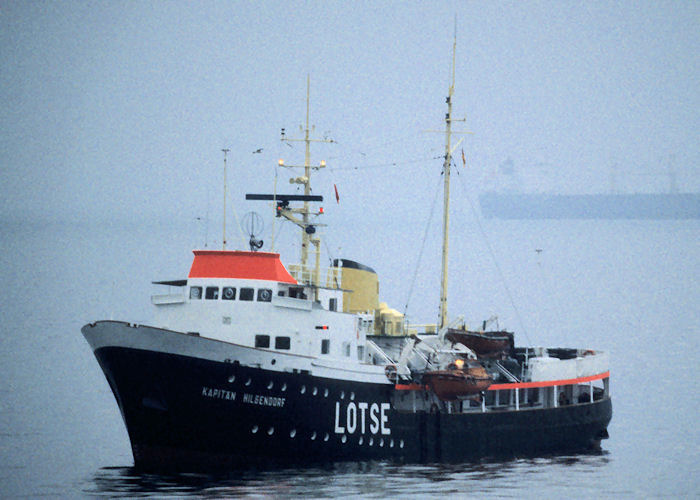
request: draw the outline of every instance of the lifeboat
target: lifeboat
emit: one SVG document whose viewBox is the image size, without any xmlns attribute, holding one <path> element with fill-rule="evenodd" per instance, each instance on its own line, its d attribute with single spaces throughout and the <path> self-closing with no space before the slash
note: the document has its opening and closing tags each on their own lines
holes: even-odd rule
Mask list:
<svg viewBox="0 0 700 500">
<path fill-rule="evenodd" d="M 450 341 L 464 345 L 476 353 L 479 357 L 495 358 L 512 357 L 514 350 L 514 336 L 512 332 L 502 331 L 484 331 L 480 332 L 463 329 L 456 329 L 450 328 L 445 337 Z"/>
<path fill-rule="evenodd" d="M 477 362 L 466 362 L 458 358 L 454 363 L 450 363 L 446 369 L 429 371 L 425 372 L 422 377 L 423 383 L 428 386 L 442 401 L 451 401 L 470 397 L 485 391 L 493 382 L 482 365 Z"/>
</svg>

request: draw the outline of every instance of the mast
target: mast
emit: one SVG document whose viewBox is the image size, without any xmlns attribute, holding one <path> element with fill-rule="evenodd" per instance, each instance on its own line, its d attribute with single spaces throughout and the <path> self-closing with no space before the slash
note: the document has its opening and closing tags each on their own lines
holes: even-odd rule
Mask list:
<svg viewBox="0 0 700 500">
<path fill-rule="evenodd" d="M 310 184 L 310 139 L 309 118 L 310 96 L 310 77 L 307 73 L 306 119 L 304 133 L 305 150 L 304 173 L 304 195 L 309 196 L 311 191 Z M 301 264 L 306 269 L 308 258 L 308 248 L 311 237 L 308 231 L 304 230 L 302 233 Z M 302 211 L 304 228 L 308 228 L 309 218 L 309 202 L 304 200 L 303 213 Z"/>
<path fill-rule="evenodd" d="M 304 168 L 304 175 L 297 177 L 290 178 L 290 184 L 304 185 L 304 195 L 287 195 L 277 194 L 276 181 L 274 193 L 270 195 L 247 194 L 245 199 L 254 200 L 273 200 L 277 217 L 283 217 L 298 226 L 301 230 L 302 243 L 298 276 L 294 277 L 299 281 L 316 285 L 316 295 L 320 284 L 320 238 L 316 233 L 316 228 L 324 225 L 316 223 L 311 220 L 311 215 L 319 215 L 323 213 L 322 207 L 318 212 L 312 211 L 309 203 L 324 200 L 321 196 L 312 195 L 310 179 L 313 170 L 317 170 L 326 167 L 326 162 L 322 160 L 318 166 L 311 166 L 310 146 L 312 142 L 333 143 L 332 138 L 314 139 L 310 136 L 314 129 L 309 123 L 310 109 L 310 78 L 307 74 L 306 117 L 305 126 L 300 127 L 303 133 L 303 139 L 288 138 L 283 127 L 280 140 L 287 142 L 305 142 L 305 159 L 303 165 L 287 165 L 281 158 L 278 163 L 278 167 L 293 168 Z M 315 264 L 312 272 L 309 266 L 309 245 L 314 245 L 315 255 Z M 302 208 L 289 208 L 289 201 L 303 201 Z"/>
<path fill-rule="evenodd" d="M 449 239 L 449 206 L 450 184 L 450 169 L 452 158 L 451 142 L 452 104 L 452 98 L 454 93 L 455 77 L 456 33 L 453 44 L 453 51 L 451 83 L 446 100 L 448 107 L 445 117 L 446 128 L 445 131 L 445 152 L 443 168 L 444 182 L 443 227 L 442 265 L 441 268 L 441 281 L 439 329 L 444 328 L 447 324 L 447 302 L 448 280 L 448 261 Z"/>
</svg>

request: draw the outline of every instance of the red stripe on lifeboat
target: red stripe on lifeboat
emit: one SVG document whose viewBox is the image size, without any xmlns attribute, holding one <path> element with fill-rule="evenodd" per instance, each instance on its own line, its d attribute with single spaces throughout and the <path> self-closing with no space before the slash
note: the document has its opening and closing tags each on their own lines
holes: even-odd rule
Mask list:
<svg viewBox="0 0 700 500">
<path fill-rule="evenodd" d="M 283 282 L 297 284 L 296 280 L 292 277 L 281 262 L 277 253 L 260 252 L 193 250 L 194 258 L 188 278 L 229 278 L 262 280 Z"/>
</svg>

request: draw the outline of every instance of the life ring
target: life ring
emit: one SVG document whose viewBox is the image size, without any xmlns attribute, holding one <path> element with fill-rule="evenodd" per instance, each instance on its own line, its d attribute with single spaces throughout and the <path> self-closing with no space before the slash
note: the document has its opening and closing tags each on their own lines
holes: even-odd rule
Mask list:
<svg viewBox="0 0 700 500">
<path fill-rule="evenodd" d="M 260 292 L 260 297 L 261 301 L 266 301 L 264 302 L 270 301 L 271 297 L 271 291 L 267 289 L 262 289 Z"/>
<path fill-rule="evenodd" d="M 588 349 L 583 352 L 583 356 L 595 355 L 595 351 Z"/>
<path fill-rule="evenodd" d="M 229 287 L 225 287 L 224 290 L 224 298 L 229 299 L 229 300 L 233 298 L 235 293 L 233 288 Z"/>
</svg>

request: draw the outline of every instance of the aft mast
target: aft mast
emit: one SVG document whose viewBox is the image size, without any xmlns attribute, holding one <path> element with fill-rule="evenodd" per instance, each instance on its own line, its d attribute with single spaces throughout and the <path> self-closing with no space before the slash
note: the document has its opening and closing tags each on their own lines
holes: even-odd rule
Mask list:
<svg viewBox="0 0 700 500">
<path fill-rule="evenodd" d="M 439 329 L 443 329 L 447 324 L 448 262 L 449 238 L 449 208 L 450 186 L 450 170 L 452 159 L 451 141 L 452 105 L 452 98 L 454 93 L 455 73 L 456 34 L 453 44 L 453 52 L 451 82 L 446 100 L 448 108 L 445 118 L 446 127 L 445 132 L 446 141 L 443 170 L 444 180 L 443 228 L 442 264 L 441 269 L 441 281 Z"/>
</svg>

